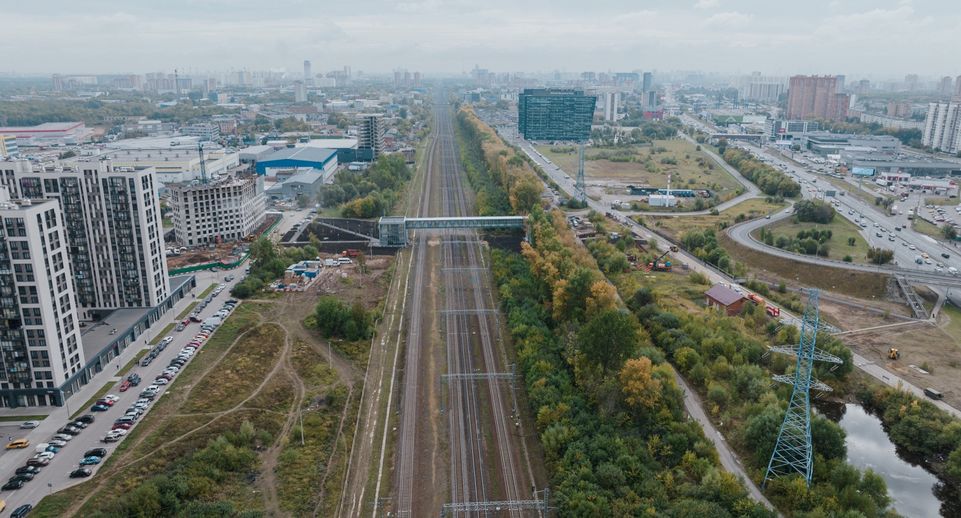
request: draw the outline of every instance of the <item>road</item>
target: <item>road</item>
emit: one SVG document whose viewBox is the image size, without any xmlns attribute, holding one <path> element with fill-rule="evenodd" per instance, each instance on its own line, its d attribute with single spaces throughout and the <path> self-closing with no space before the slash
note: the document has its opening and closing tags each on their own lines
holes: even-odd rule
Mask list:
<svg viewBox="0 0 961 518">
<path fill-rule="evenodd" d="M 961 411 L 943 401 L 934 401 L 925 397 L 921 388 L 852 351 L 855 366 L 888 386 L 899 387 L 929 401 L 954 416 L 961 417 Z M 732 278 L 697 259 L 685 251 L 672 254 L 676 262 L 686 264 L 692 270 L 704 274 L 713 283 L 723 282 L 728 283 L 733 282 Z M 563 172 L 556 168 L 545 159 L 532 152 L 528 143 L 521 141 L 516 143 L 556 182 L 569 193 L 574 193 L 573 181 L 565 180 Z M 654 234 L 619 211 L 597 207 L 597 203 L 588 198 L 588 204 L 595 210 L 612 212 L 618 220 L 645 238 L 665 241 L 665 237 Z M 781 320 L 797 327 L 800 319 L 781 307 Z M 754 220 L 758 224 L 770 223 L 768 220 Z M 783 211 L 777 216 L 784 217 Z M 799 259 L 792 254 L 791 259 Z M 743 291 L 750 292 L 742 286 Z"/>
<path fill-rule="evenodd" d="M 103 447 L 110 455 L 121 442 L 105 444 L 99 441 L 112 427 L 114 419 L 122 416 L 125 412 L 139 397 L 140 391 L 158 377 L 169 363 L 199 330 L 199 324 L 194 323 L 181 332 L 172 331 L 173 340 L 148 367 L 134 366 L 129 373 L 139 373 L 143 380 L 139 387 L 134 387 L 123 393 L 117 389 L 120 377 L 99 376 L 87 386 L 95 386 L 94 393 L 106 383 L 115 383 L 110 392 L 121 399 L 106 412 L 90 412 L 88 407 L 81 413 L 90 413 L 96 420 L 68 443 L 35 478 L 16 491 L 4 491 L 0 497 L 6 501 L 8 510 L 12 510 L 25 503 L 36 505 L 44 496 L 80 483 L 87 479 L 68 479 L 69 472 L 77 468 L 84 452 L 90 449 Z M 21 450 L 7 450 L 0 454 L 0 473 L 8 478 L 34 454 L 34 445 L 49 440 L 57 430 L 68 422 L 67 408 L 59 408 L 43 420 L 40 426 L 26 435 L 16 434 L 30 440 L 31 446 Z M 231 272 L 206 273 L 199 277 L 195 292 L 200 293 L 213 281 L 232 272 L 236 277 L 228 286 L 238 283 L 244 267 L 240 266 Z M 177 316 L 194 299 L 186 298 L 147 331 L 146 336 L 151 337 Z M 101 376 L 117 371 L 143 347 L 132 345 L 128 347 L 129 355 L 123 355 L 106 367 Z M 201 318 L 208 318 L 218 311 L 229 296 L 229 286 L 201 312 Z M 76 396 L 69 401 L 72 412 L 77 413 L 86 399 Z M 163 397 L 168 389 L 169 385 L 163 388 L 155 401 Z M 100 466 L 89 466 L 96 473 Z M 197 355 L 203 354 L 202 346 Z"/>
<path fill-rule="evenodd" d="M 701 403 L 696 394 L 678 374 L 679 384 L 685 391 L 684 403 L 685 408 L 689 415 L 700 423 L 707 437 L 711 440 L 718 452 L 724 468 L 741 479 L 753 499 L 773 510 L 773 506 L 766 498 L 750 477 L 724 439 L 716 430 L 704 411 Z M 509 142 L 518 146 L 560 186 L 570 197 L 575 193 L 574 182 L 561 170 L 552 163 L 538 154 L 527 141 L 515 139 Z M 691 270 L 700 272 L 713 282 L 730 282 L 730 279 L 697 260 L 686 252 L 681 251 L 672 255 L 680 262 L 688 265 Z M 649 239 L 663 239 L 630 219 L 622 212 L 601 206 L 599 202 L 588 198 L 587 203 L 590 208 L 602 213 L 611 211 L 620 223 L 630 227 L 640 235 Z"/>
</svg>

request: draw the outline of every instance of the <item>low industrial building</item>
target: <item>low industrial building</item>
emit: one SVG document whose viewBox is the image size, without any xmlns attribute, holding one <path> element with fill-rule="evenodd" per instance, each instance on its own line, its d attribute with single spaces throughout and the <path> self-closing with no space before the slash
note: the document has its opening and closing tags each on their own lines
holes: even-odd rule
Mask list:
<svg viewBox="0 0 961 518">
<path fill-rule="evenodd" d="M 323 139 L 312 139 L 303 145 L 303 147 L 309 147 L 325 149 L 332 149 L 336 151 L 338 163 L 345 164 L 358 160 L 358 139 L 354 138 L 325 138 Z"/>
<path fill-rule="evenodd" d="M 266 208 L 263 177 L 252 175 L 227 175 L 207 183 L 195 182 L 168 185 L 170 204 L 173 210 L 174 235 L 177 242 L 183 246 L 192 246 L 239 240 L 253 234 L 264 221 Z"/>
<path fill-rule="evenodd" d="M 744 304 L 747 300 L 743 295 L 722 284 L 714 284 L 705 294 L 705 303 L 707 307 L 720 309 L 730 316 L 740 313 Z"/>
<path fill-rule="evenodd" d="M 161 184 L 183 183 L 201 179 L 200 152 L 197 147 L 198 137 L 168 138 L 132 139 L 136 142 L 120 141 L 112 143 L 101 152 L 101 157 L 110 159 L 115 166 L 136 168 L 153 167 L 156 172 L 156 177 Z M 214 144 L 205 144 L 203 148 L 204 164 L 208 178 L 227 174 L 240 164 L 239 155 L 236 151 L 230 152 L 223 148 Z"/>
<path fill-rule="evenodd" d="M 325 182 L 325 176 L 320 172 L 311 168 L 301 168 L 293 170 L 293 174 L 285 174 L 287 171 L 281 171 L 275 176 L 278 180 L 272 185 L 266 189 L 266 196 L 272 200 L 294 200 L 301 196 L 305 196 L 312 200 Z"/>
<path fill-rule="evenodd" d="M 277 170 L 306 167 L 321 171 L 324 181 L 329 180 L 335 173 L 338 162 L 336 150 L 324 148 L 308 147 L 286 148 L 278 150 L 266 156 L 256 164 L 256 170 L 259 175 L 273 176 Z"/>
<path fill-rule="evenodd" d="M 802 147 L 821 155 L 838 154 L 844 151 L 855 151 L 897 154 L 900 150 L 901 141 L 890 135 L 868 135 L 842 134 L 826 132 L 815 132 L 806 134 L 802 138 Z"/>
<path fill-rule="evenodd" d="M 856 151 L 843 151 L 841 155 L 841 162 L 851 169 L 857 168 L 873 170 L 875 176 L 892 173 L 899 173 L 908 174 L 915 177 L 920 176 L 942 177 L 955 176 L 961 176 L 961 163 L 938 159 L 905 155 L 900 155 L 881 153 L 868 153 Z"/>
<path fill-rule="evenodd" d="M 18 139 L 18 144 L 22 147 L 28 147 L 33 146 L 38 147 L 72 145 L 80 144 L 88 140 L 92 134 L 92 130 L 88 129 L 83 122 L 51 122 L 38 125 L 25 127 L 0 127 L 0 135 L 12 135 Z"/>
</svg>

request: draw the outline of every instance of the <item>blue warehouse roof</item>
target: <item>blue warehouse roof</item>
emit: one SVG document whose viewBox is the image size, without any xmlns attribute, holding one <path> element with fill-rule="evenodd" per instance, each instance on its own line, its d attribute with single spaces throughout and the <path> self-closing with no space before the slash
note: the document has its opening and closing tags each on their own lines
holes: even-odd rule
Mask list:
<svg viewBox="0 0 961 518">
<path fill-rule="evenodd" d="M 297 148 L 287 148 L 281 149 L 265 157 L 257 163 L 257 171 L 262 174 L 267 167 L 285 167 L 308 166 L 322 169 L 331 161 L 336 159 L 337 151 L 332 149 L 309 147 L 301 147 Z"/>
</svg>

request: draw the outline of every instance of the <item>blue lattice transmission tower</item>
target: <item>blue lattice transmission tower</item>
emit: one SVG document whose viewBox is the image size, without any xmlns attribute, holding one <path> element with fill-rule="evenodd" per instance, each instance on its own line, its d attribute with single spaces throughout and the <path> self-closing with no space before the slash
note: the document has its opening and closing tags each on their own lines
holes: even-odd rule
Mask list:
<svg viewBox="0 0 961 518">
<path fill-rule="evenodd" d="M 810 416 L 810 390 L 831 391 L 830 387 L 815 379 L 813 373 L 815 360 L 837 364 L 843 363 L 841 359 L 815 347 L 820 326 L 818 302 L 819 291 L 811 288 L 808 293 L 808 300 L 800 327 L 800 337 L 797 345 L 770 347 L 772 352 L 796 355 L 796 367 L 793 375 L 776 375 L 772 377 L 777 381 L 794 385 L 788 407 L 778 434 L 777 441 L 764 478 L 763 486 L 771 479 L 794 474 L 802 475 L 809 486 L 813 472 L 813 458 Z"/>
</svg>

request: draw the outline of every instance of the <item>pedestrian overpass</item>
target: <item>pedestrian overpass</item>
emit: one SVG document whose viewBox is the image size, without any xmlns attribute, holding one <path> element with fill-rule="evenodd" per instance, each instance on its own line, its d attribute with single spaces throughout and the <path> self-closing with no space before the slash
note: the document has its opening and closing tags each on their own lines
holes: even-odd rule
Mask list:
<svg viewBox="0 0 961 518">
<path fill-rule="evenodd" d="M 378 223 L 379 235 L 379 246 L 385 246 L 402 247 L 408 244 L 408 231 L 412 230 L 467 229 L 524 229 L 526 218 L 522 216 L 457 217 L 438 217 L 414 218 L 399 216 L 381 217 Z"/>
</svg>

